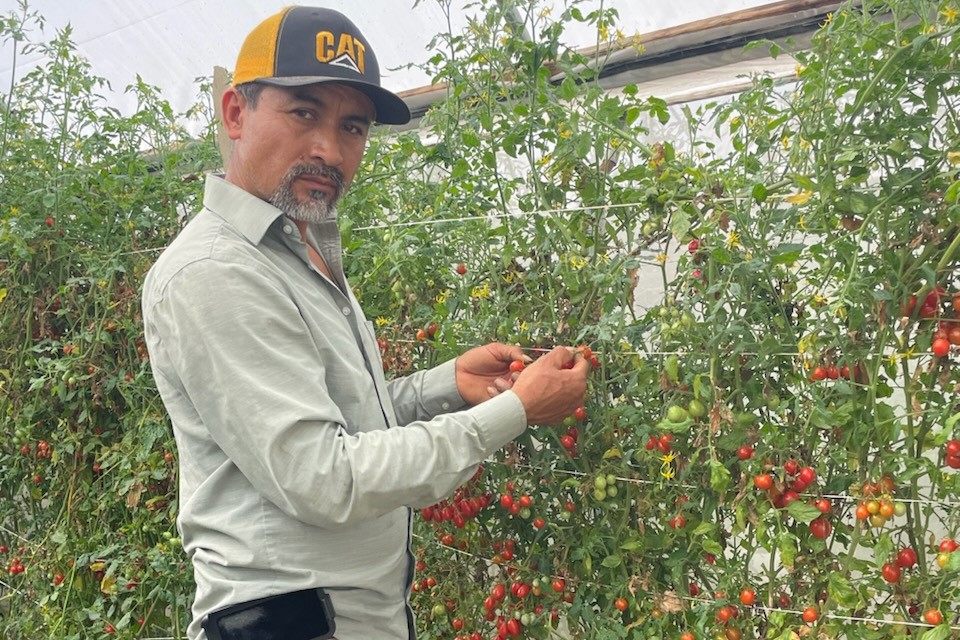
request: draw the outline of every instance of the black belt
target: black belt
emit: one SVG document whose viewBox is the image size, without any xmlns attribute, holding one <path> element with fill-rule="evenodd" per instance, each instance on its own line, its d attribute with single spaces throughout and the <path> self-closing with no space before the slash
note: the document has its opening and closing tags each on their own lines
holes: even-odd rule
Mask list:
<svg viewBox="0 0 960 640">
<path fill-rule="evenodd" d="M 204 618 L 202 625 L 208 640 L 325 640 L 333 637 L 335 630 L 335 613 L 329 596 L 321 587 L 272 596 L 230 606 L 212 613 Z"/>
</svg>

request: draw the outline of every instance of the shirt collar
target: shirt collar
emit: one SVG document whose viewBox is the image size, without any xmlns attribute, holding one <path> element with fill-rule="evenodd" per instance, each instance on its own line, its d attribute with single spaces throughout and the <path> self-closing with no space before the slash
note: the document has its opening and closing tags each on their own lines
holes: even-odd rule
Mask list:
<svg viewBox="0 0 960 640">
<path fill-rule="evenodd" d="M 203 206 L 223 219 L 236 229 L 255 246 L 259 244 L 269 228 L 283 214 L 279 209 L 226 180 L 222 174 L 210 173 L 206 177 Z"/>
</svg>

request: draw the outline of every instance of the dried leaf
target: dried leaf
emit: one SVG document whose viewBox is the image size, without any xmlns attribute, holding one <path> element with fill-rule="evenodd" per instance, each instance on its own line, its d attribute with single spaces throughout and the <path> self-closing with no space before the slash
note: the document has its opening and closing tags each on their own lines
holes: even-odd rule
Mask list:
<svg viewBox="0 0 960 640">
<path fill-rule="evenodd" d="M 137 481 L 132 486 L 126 497 L 126 506 L 130 509 L 134 509 L 139 504 L 141 497 L 144 492 L 145 488 L 141 482 Z"/>
</svg>

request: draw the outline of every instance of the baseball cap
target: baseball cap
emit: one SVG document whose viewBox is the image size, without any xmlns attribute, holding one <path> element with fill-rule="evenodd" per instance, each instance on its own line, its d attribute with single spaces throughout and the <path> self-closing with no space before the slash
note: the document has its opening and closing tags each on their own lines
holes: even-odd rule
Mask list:
<svg viewBox="0 0 960 640">
<path fill-rule="evenodd" d="M 376 110 L 376 121 L 385 124 L 405 124 L 412 118 L 409 109 L 401 98 L 381 86 L 379 66 L 374 52 L 358 29 L 347 17 L 336 11 L 326 8 L 299 6 L 289 6 L 263 21 L 250 32 L 240 50 L 233 77 L 233 85 L 238 85 L 254 81 L 279 86 L 290 87 L 329 82 L 346 84 L 366 94 L 372 101 Z"/>
</svg>

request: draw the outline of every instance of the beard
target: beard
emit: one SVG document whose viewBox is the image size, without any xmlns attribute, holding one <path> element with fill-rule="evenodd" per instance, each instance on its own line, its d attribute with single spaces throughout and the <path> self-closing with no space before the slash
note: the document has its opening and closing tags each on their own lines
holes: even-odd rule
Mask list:
<svg viewBox="0 0 960 640">
<path fill-rule="evenodd" d="M 313 223 L 320 223 L 336 216 L 336 204 L 342 195 L 344 187 L 344 180 L 342 172 L 338 169 L 333 167 L 305 165 L 301 164 L 291 168 L 275 191 L 267 199 L 270 203 L 285 213 L 291 219 Z M 305 175 L 316 176 L 326 178 L 334 184 L 335 192 L 329 203 L 325 199 L 328 194 L 319 190 L 309 190 L 306 201 L 299 199 L 295 193 L 293 186 L 296 179 Z"/>
</svg>

